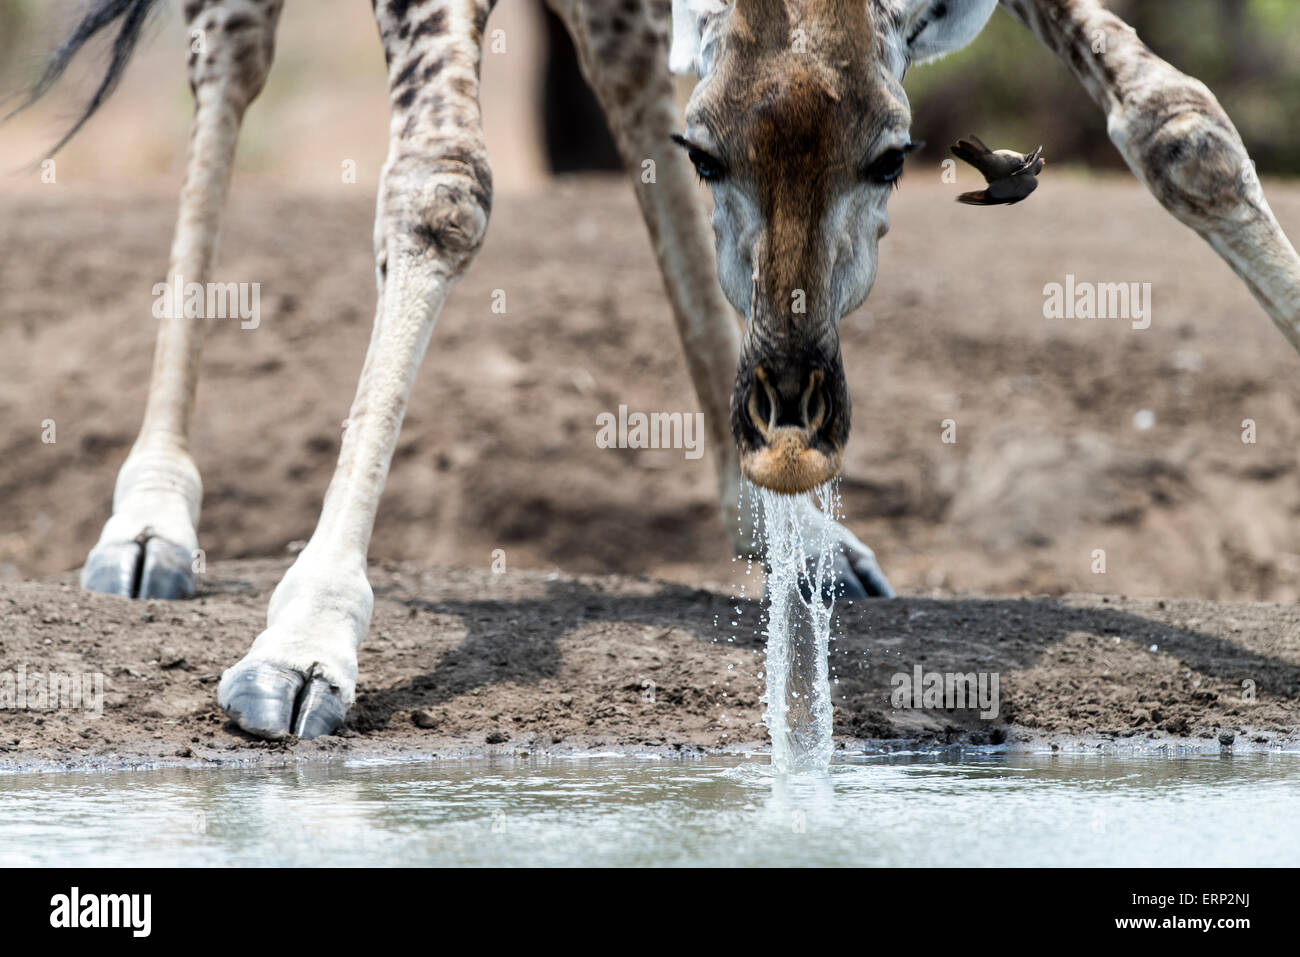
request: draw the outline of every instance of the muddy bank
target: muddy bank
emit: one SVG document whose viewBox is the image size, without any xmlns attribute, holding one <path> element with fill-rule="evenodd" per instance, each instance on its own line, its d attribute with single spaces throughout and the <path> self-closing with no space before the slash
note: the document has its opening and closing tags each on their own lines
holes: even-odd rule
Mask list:
<svg viewBox="0 0 1300 957">
<path fill-rule="evenodd" d="M 164 763 L 227 766 L 330 757 L 654 751 L 687 754 L 761 744 L 761 607 L 729 596 L 725 586 L 699 588 L 628 577 L 485 571 L 393 563 L 371 567 L 376 600 L 373 630 L 361 653 L 358 700 L 342 737 L 271 745 L 243 735 L 216 708 L 215 690 L 220 671 L 239 658 L 262 625 L 267 599 L 288 560 L 215 563 L 190 603 L 138 602 L 80 592 L 72 576 L 0 585 L 0 672 L 103 674 L 103 717 L 76 710 L 0 710 L 0 768 L 103 767 Z M 980 746 L 1145 749 L 1187 746 L 1205 750 L 1300 747 L 1300 611 L 1290 606 L 1069 595 L 1037 598 L 907 599 L 843 606 L 832 655 L 837 736 L 845 748 Z M 998 715 L 985 719 L 976 708 L 895 708 L 891 699 L 895 674 L 925 672 L 987 673 L 999 678 Z"/>
</svg>

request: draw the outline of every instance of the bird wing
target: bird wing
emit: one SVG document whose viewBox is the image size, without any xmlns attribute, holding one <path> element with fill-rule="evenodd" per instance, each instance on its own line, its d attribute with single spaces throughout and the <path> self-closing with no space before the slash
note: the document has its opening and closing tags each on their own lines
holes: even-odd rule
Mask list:
<svg viewBox="0 0 1300 957">
<path fill-rule="evenodd" d="M 1029 196 L 1037 187 L 1037 179 L 1032 175 L 1021 175 L 997 180 L 989 184 L 986 191 L 990 197 L 998 203 L 1013 204 L 1021 201 Z"/>
<path fill-rule="evenodd" d="M 985 190 L 963 193 L 957 197 L 957 201 L 965 204 L 985 206 L 1014 204 L 1020 202 L 1037 188 L 1036 178 L 1032 176 L 1020 176 L 993 180 Z"/>
</svg>

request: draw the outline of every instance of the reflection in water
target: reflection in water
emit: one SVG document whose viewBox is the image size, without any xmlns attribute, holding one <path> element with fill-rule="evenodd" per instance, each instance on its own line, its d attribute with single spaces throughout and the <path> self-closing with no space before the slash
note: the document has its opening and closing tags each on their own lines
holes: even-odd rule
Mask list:
<svg viewBox="0 0 1300 957">
<path fill-rule="evenodd" d="M 657 760 L 613 758 L 464 761 L 379 765 L 362 762 L 278 770 L 69 773 L 0 776 L 0 865 L 441 865 L 445 864 L 770 865 L 1278 865 L 1300 860 L 1300 754 L 1271 753 L 1239 756 L 1107 757 L 1096 755 L 878 756 L 837 761 L 826 775 L 779 775 L 763 757 Z"/>
</svg>

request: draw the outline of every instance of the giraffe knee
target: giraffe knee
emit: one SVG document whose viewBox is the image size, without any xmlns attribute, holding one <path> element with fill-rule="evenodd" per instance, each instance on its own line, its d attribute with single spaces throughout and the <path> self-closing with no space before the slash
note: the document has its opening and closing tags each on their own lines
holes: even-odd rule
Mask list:
<svg viewBox="0 0 1300 957">
<path fill-rule="evenodd" d="M 390 237 L 401 251 L 418 258 L 432 257 L 442 263 L 455 275 L 460 275 L 480 248 L 485 238 L 492 197 L 491 175 L 482 151 L 470 151 L 462 155 L 395 163 L 385 177 L 385 211 L 393 229 Z"/>
<path fill-rule="evenodd" d="M 432 195 L 411 223 L 410 237 L 416 254 L 432 254 L 458 264 L 466 261 L 478 252 L 485 237 L 489 213 L 487 193 L 476 180 L 466 177 L 449 177 L 433 184 Z"/>
<path fill-rule="evenodd" d="M 1160 119 L 1141 147 L 1141 161 L 1152 191 L 1165 207 L 1185 221 L 1209 222 L 1232 214 L 1244 202 L 1249 202 L 1255 181 L 1253 167 L 1242 143 L 1220 108 L 1207 92 L 1208 102 L 1190 103 Z"/>
<path fill-rule="evenodd" d="M 274 35 L 283 0 L 235 0 L 219 3 L 209 0 L 189 0 L 185 7 L 191 42 L 188 69 L 191 91 L 197 101 L 206 87 L 219 89 L 223 97 L 233 99 L 241 107 L 245 107 L 255 99 L 264 86 L 274 56 Z"/>
</svg>

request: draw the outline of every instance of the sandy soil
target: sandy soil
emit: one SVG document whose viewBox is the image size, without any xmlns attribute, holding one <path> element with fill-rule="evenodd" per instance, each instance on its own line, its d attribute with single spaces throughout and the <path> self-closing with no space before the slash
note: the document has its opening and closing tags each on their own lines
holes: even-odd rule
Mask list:
<svg viewBox="0 0 1300 957">
<path fill-rule="evenodd" d="M 893 200 L 876 292 L 841 332 L 856 414 L 842 491 L 849 525 L 874 548 L 906 600 L 857 611 L 839 652 L 855 662 L 840 678 L 839 730 L 850 737 L 940 740 L 991 734 L 953 715 L 894 715 L 870 683 L 903 663 L 948 661 L 956 671 L 1002 669 L 1010 734 L 1089 735 L 1217 743 L 1220 730 L 1287 741 L 1296 729 L 1298 638 L 1290 605 L 1205 604 L 1176 598 L 1293 603 L 1300 593 L 1297 359 L 1224 264 L 1131 182 L 1058 175 L 1014 210 L 974 210 L 951 202 L 956 188 L 912 176 Z M 748 629 L 731 645 L 712 627 L 742 575 L 727 555 L 708 456 L 596 448 L 595 415 L 618 408 L 694 411 L 695 403 L 634 202 L 621 181 L 586 177 L 499 201 L 485 250 L 444 311 L 412 403 L 371 548 L 376 561 L 414 563 L 376 573 L 380 612 L 362 660 L 362 698 L 351 723 L 366 749 L 607 746 L 712 746 L 757 738 L 757 645 Z M 373 316 L 370 195 L 357 186 L 298 193 L 235 185 L 219 278 L 262 283 L 263 321 L 255 331 L 218 323 L 209 337 L 193 439 L 207 491 L 199 533 L 210 563 L 203 598 L 183 605 L 133 605 L 76 593 L 72 576 L 109 512 L 113 480 L 141 417 L 152 347 L 151 286 L 161 278 L 175 210 L 171 190 L 101 192 L 67 183 L 0 194 L 0 614 L 0 669 L 61 663 L 107 674 L 114 707 L 101 722 L 0 713 L 0 740 L 11 759 L 171 755 L 179 748 L 238 759 L 267 752 L 228 731 L 213 706 L 213 676 L 244 653 L 290 544 L 309 536 L 331 468 Z M 1152 282 L 1153 326 L 1136 332 L 1123 320 L 1044 320 L 1042 287 L 1070 273 L 1087 280 Z M 1300 187 L 1266 183 L 1279 219 L 1300 236 Z M 640 680 L 653 669 L 661 692 L 656 709 L 640 710 Z M 624 578 L 573 578 L 592 574 L 717 583 L 712 591 Z M 492 550 L 505 549 L 510 574 L 491 577 Z M 359 746 L 346 740 L 297 746 L 301 753 Z M 1261 704 L 1241 703 L 1241 681 L 1255 680 Z M 941 442 L 942 420 L 956 421 L 958 442 Z M 506 315 L 490 310 L 496 289 L 506 290 Z M 57 442 L 41 442 L 45 419 L 57 422 Z M 1241 442 L 1245 418 L 1256 422 L 1257 442 Z M 1095 549 L 1106 551 L 1106 573 L 1092 572 Z M 1134 427 L 1140 409 L 1154 413 L 1153 428 Z"/>
<path fill-rule="evenodd" d="M 377 604 L 372 633 L 361 654 L 359 696 L 343 737 L 274 745 L 250 739 L 224 718 L 215 705 L 216 679 L 260 628 L 266 599 L 285 566 L 283 561 L 224 562 L 202 578 L 200 597 L 189 603 L 140 602 L 82 593 L 71 578 L 0 586 L 0 646 L 5 661 L 67 673 L 100 672 L 106 685 L 102 718 L 76 711 L 0 711 L 0 768 L 191 763 L 213 766 L 347 755 L 464 754 L 654 749 L 692 753 L 761 742 L 761 607 L 720 590 L 623 577 L 562 576 L 531 571 L 488 572 L 395 563 L 372 567 Z M 1286 605 L 1071 597 L 877 601 L 842 607 L 831 663 L 835 680 L 836 731 L 844 748 L 975 746 L 1246 749 L 1300 746 L 1300 610 Z M 1000 714 L 986 721 L 971 709 L 895 709 L 890 701 L 893 674 L 923 670 L 999 673 Z M 1243 682 L 1253 682 L 1254 701 L 1243 695 Z"/>
</svg>

